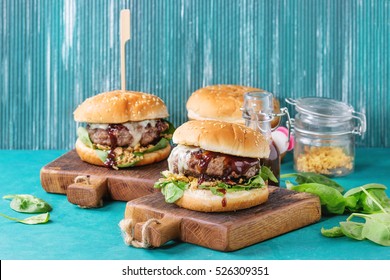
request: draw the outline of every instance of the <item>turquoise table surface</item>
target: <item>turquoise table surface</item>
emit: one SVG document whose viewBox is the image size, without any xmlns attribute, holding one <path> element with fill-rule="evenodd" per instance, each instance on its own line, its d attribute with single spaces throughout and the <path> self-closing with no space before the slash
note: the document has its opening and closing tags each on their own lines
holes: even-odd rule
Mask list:
<svg viewBox="0 0 390 280">
<path fill-rule="evenodd" d="M 0 176 L 1 180 L 0 195 L 23 193 L 33 194 L 46 200 L 53 206 L 50 222 L 42 225 L 26 225 L 14 222 L 0 217 L 0 259 L 4 260 L 25 259 L 65 260 L 70 259 L 77 260 L 92 259 L 114 260 L 155 259 L 163 260 L 174 259 L 190 260 L 195 259 L 234 259 L 303 260 L 347 259 L 351 260 L 360 259 L 390 259 L 390 248 L 381 246 L 368 241 L 357 241 L 346 238 L 331 239 L 323 237 L 319 232 L 322 227 L 328 228 L 337 225 L 339 221 L 344 220 L 347 216 L 324 217 L 317 223 L 248 247 L 237 251 L 225 253 L 182 242 L 173 242 L 166 247 L 154 249 L 138 249 L 126 246 L 123 241 L 118 223 L 123 217 L 126 203 L 117 201 L 105 202 L 105 207 L 98 209 L 82 209 L 68 202 L 66 196 L 58 194 L 48 194 L 41 188 L 39 176 L 40 168 L 66 152 L 62 150 L 37 150 L 33 151 L 13 150 L 0 150 Z M 372 182 L 377 182 L 390 186 L 390 149 L 376 148 L 357 150 L 355 172 L 347 177 L 336 179 L 347 189 Z M 0 212 L 15 217 L 27 217 L 10 209 L 8 200 L 0 200 Z M 293 172 L 291 154 L 282 163 L 282 173 Z"/>
</svg>

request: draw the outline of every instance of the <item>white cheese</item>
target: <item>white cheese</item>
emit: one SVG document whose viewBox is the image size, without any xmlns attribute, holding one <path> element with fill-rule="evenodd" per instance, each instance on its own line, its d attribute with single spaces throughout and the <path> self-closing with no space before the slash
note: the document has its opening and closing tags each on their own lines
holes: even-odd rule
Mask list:
<svg viewBox="0 0 390 280">
<path fill-rule="evenodd" d="M 168 159 L 168 163 L 169 171 L 173 172 L 174 167 L 173 162 L 177 161 L 177 165 L 178 171 L 179 174 L 183 174 L 186 169 L 187 171 L 188 167 L 188 162 L 190 159 L 192 151 L 193 152 L 199 151 L 201 149 L 198 147 L 193 147 L 182 145 L 177 145 L 172 151 Z"/>
<path fill-rule="evenodd" d="M 129 133 L 133 136 L 133 140 L 131 144 L 130 145 L 131 147 L 135 147 L 140 141 L 142 137 L 142 135 L 145 131 L 145 129 L 150 123 L 153 128 L 155 126 L 157 121 L 155 120 L 143 120 L 145 121 L 134 122 L 130 122 L 122 123 L 122 125 L 126 127 L 129 131 Z M 91 129 L 104 129 L 104 130 L 108 128 L 109 124 L 90 123 L 89 125 Z"/>
<path fill-rule="evenodd" d="M 104 129 L 104 130 L 108 128 L 108 124 L 102 124 L 92 123 L 88 125 L 91 127 L 89 128 L 94 129 Z"/>
</svg>

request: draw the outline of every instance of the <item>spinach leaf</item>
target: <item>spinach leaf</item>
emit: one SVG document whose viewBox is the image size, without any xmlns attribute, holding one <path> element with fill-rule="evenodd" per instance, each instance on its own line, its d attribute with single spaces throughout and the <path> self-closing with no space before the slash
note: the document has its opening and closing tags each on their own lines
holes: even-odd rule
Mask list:
<svg viewBox="0 0 390 280">
<path fill-rule="evenodd" d="M 161 138 L 159 142 L 154 146 L 142 152 L 134 152 L 134 155 L 140 157 L 142 157 L 144 154 L 153 152 L 164 148 L 168 145 L 169 145 L 169 141 L 165 138 Z M 117 166 L 120 168 L 124 168 L 134 166 L 139 160 L 135 161 L 134 161 L 124 164 L 118 164 Z"/>
<path fill-rule="evenodd" d="M 90 148 L 93 148 L 93 145 L 91 140 L 90 139 L 87 129 L 83 127 L 79 127 L 77 131 L 77 133 L 78 137 L 83 144 Z"/>
<path fill-rule="evenodd" d="M 278 183 L 278 179 L 276 178 L 271 170 L 271 169 L 266 166 L 261 166 L 260 173 L 261 178 L 265 181 L 269 180 L 268 179 L 276 183 Z"/>
<path fill-rule="evenodd" d="M 206 187 L 206 189 L 209 189 L 212 193 L 212 194 L 220 196 L 224 196 L 224 194 L 225 193 L 221 192 L 221 188 L 217 187 Z"/>
<path fill-rule="evenodd" d="M 244 184 L 230 185 L 223 182 L 219 182 L 217 186 L 218 187 L 212 187 L 200 185 L 199 188 L 212 190 L 211 191 L 213 192 L 212 188 L 215 188 L 215 190 L 220 189 L 224 189 L 229 193 L 239 191 L 249 190 L 255 188 L 260 188 L 266 186 L 265 180 L 271 179 L 271 180 L 275 179 L 277 183 L 276 178 L 272 172 L 268 167 L 262 166 L 258 174 L 252 177 Z M 212 194 L 223 195 L 223 193 L 219 191 L 216 193 Z"/>
<path fill-rule="evenodd" d="M 272 177 L 273 175 L 269 175 L 270 170 L 266 167 L 260 169 L 258 174 L 249 179 L 247 183 L 239 185 L 230 185 L 224 182 L 220 182 L 216 185 L 212 186 L 203 185 L 199 185 L 198 188 L 201 189 L 209 190 L 215 195 L 223 196 L 224 192 L 220 190 L 222 189 L 229 193 L 232 192 L 247 190 L 264 187 L 266 185 L 263 177 L 267 179 Z M 176 180 L 161 179 L 154 184 L 154 188 L 160 189 L 165 198 L 166 202 L 172 203 L 181 198 L 184 192 L 188 187 L 190 183 L 187 183 L 182 181 Z"/>
<path fill-rule="evenodd" d="M 50 217 L 50 216 L 49 212 L 46 213 L 37 215 L 29 217 L 25 219 L 19 219 L 5 215 L 5 214 L 0 213 L 0 217 L 1 216 L 10 220 L 12 220 L 21 223 L 32 225 L 46 223 L 49 221 Z"/>
<path fill-rule="evenodd" d="M 382 184 L 372 183 L 371 184 L 367 184 L 362 186 L 356 187 L 351 189 L 344 194 L 344 197 L 346 197 L 354 195 L 357 193 L 359 193 L 363 192 L 362 188 L 366 190 L 373 189 L 377 189 L 386 190 L 387 188 L 386 186 Z"/>
<path fill-rule="evenodd" d="M 360 197 L 360 202 L 362 206 L 362 209 L 358 212 L 367 213 L 377 213 L 381 211 L 383 209 L 389 209 L 390 211 L 390 200 L 387 196 L 384 190 L 372 189 L 368 190 L 367 189 L 367 193 L 362 193 Z M 375 203 L 376 202 L 380 203 L 379 204 L 379 205 Z"/>
<path fill-rule="evenodd" d="M 352 212 L 371 213 L 377 213 L 382 211 L 382 209 L 390 209 L 390 200 L 385 191 L 387 187 L 381 184 L 367 184 L 360 187 L 353 188 L 344 194 L 344 198 L 352 200 L 351 199 L 357 200 L 355 204 L 349 205 L 347 207 L 348 210 Z"/>
<path fill-rule="evenodd" d="M 363 240 L 364 238 L 362 233 L 363 231 L 364 223 L 348 221 L 344 222 L 340 222 L 340 228 L 344 235 L 350 238 L 358 240 Z"/>
<path fill-rule="evenodd" d="M 337 227 L 337 226 L 330 229 L 321 228 L 321 234 L 326 237 L 340 237 L 345 236 L 341 229 L 341 227 Z"/>
<path fill-rule="evenodd" d="M 390 214 L 386 213 L 380 213 L 368 215 L 360 214 L 357 213 L 355 216 L 366 218 L 366 222 L 363 229 L 362 234 L 365 238 L 370 240 L 378 244 L 385 246 L 390 246 Z"/>
<path fill-rule="evenodd" d="M 312 172 L 303 172 L 299 173 L 294 173 L 286 174 L 279 176 L 282 178 L 286 178 L 295 177 L 295 179 L 296 183 L 300 184 L 311 183 L 316 183 L 328 186 L 333 188 L 337 190 L 341 193 L 344 191 L 343 187 L 333 180 L 321 174 L 319 174 Z"/>
<path fill-rule="evenodd" d="M 139 162 L 139 160 L 137 160 L 135 161 L 130 162 L 123 164 L 118 164 L 117 167 L 120 168 L 125 168 L 134 166 L 135 164 Z"/>
<path fill-rule="evenodd" d="M 346 205 L 346 209 L 350 210 L 356 208 L 356 207 L 358 200 L 355 196 L 351 196 L 347 197 L 343 197 L 345 198 Z"/>
<path fill-rule="evenodd" d="M 229 185 L 225 183 L 221 182 L 216 185 L 218 186 L 199 185 L 198 188 L 201 189 L 209 190 L 215 195 L 223 196 L 224 194 L 224 190 L 226 193 L 230 193 L 240 191 L 249 190 L 252 188 L 241 185 Z"/>
<path fill-rule="evenodd" d="M 234 185 L 232 186 L 231 186 L 227 188 L 225 188 L 227 193 L 230 193 L 240 191 L 247 191 L 255 188 L 259 188 L 261 187 L 256 187 L 246 186 L 248 187 L 244 186 Z"/>
<path fill-rule="evenodd" d="M 104 163 L 106 160 L 108 156 L 108 151 L 104 150 L 95 149 L 95 151 L 100 160 Z"/>
<path fill-rule="evenodd" d="M 172 181 L 158 181 L 154 183 L 154 188 L 160 189 L 164 187 L 166 185 Z"/>
<path fill-rule="evenodd" d="M 41 213 L 50 212 L 53 208 L 45 201 L 32 195 L 26 194 L 20 194 L 18 195 L 9 195 L 3 196 L 3 199 L 12 199 L 10 205 L 10 207 L 14 210 L 18 212 L 27 213 Z"/>
<path fill-rule="evenodd" d="M 263 178 L 260 170 L 259 174 L 250 178 L 245 185 L 235 185 L 235 187 L 247 187 L 245 186 L 252 187 L 258 187 L 265 186 L 266 184 Z M 226 186 L 229 187 L 229 185 Z"/>
<path fill-rule="evenodd" d="M 367 239 L 378 244 L 385 246 L 390 246 L 390 214 L 386 213 L 369 214 L 353 213 L 348 217 L 346 222 L 340 222 L 341 229 L 345 235 L 351 238 L 358 240 L 362 240 Z M 357 217 L 365 219 L 365 223 L 354 222 L 350 221 L 355 217 Z"/>
<path fill-rule="evenodd" d="M 340 222 L 340 226 L 341 230 L 345 236 L 358 240 L 362 240 L 367 239 L 378 244 L 385 246 L 390 246 L 390 215 L 379 203 L 375 198 L 368 193 L 368 190 L 361 188 L 379 207 L 384 213 L 367 214 L 357 213 L 353 213 L 349 216 L 345 222 Z M 360 218 L 365 220 L 365 223 L 352 221 L 354 217 Z M 358 193 L 354 191 L 352 195 L 356 195 Z M 335 237 L 333 236 L 327 236 L 330 237 Z"/>
<path fill-rule="evenodd" d="M 338 214 L 343 214 L 345 207 L 346 203 L 344 198 L 339 191 L 334 188 L 329 187 L 325 185 L 317 183 L 304 183 L 306 184 L 297 185 L 295 186 L 290 184 L 289 189 L 300 192 L 306 192 L 311 193 L 316 195 L 320 198 L 320 202 L 325 213 Z"/>
<path fill-rule="evenodd" d="M 241 185 L 234 185 L 234 187 L 251 188 L 258 188 L 266 185 L 265 181 L 270 180 L 276 183 L 278 182 L 277 178 L 274 175 L 271 170 L 271 169 L 266 166 L 261 166 L 261 167 L 258 174 L 250 178 L 245 184 Z M 228 186 L 232 187 L 229 185 L 228 185 Z"/>
<path fill-rule="evenodd" d="M 182 197 L 184 193 L 188 186 L 188 183 L 183 182 L 179 181 L 171 181 L 164 185 L 161 189 L 161 191 L 164 196 L 167 203 L 173 203 Z"/>
<path fill-rule="evenodd" d="M 170 122 L 166 120 L 164 120 L 165 122 L 169 124 L 169 126 L 166 130 L 161 133 L 161 136 L 162 134 L 165 138 L 169 138 L 170 140 L 170 138 L 174 132 L 175 130 L 175 129 L 174 125 Z"/>
<path fill-rule="evenodd" d="M 152 148 L 148 149 L 141 154 L 149 153 L 162 149 L 168 146 L 166 145 L 169 145 L 169 141 L 165 138 L 161 138 L 159 142 L 154 146 Z"/>
<path fill-rule="evenodd" d="M 154 188 L 156 188 L 161 189 L 161 193 L 165 196 L 165 201 L 169 203 L 173 203 L 179 199 L 183 196 L 184 192 L 188 187 L 189 185 L 190 184 L 182 181 L 171 180 L 169 181 L 159 181 L 154 184 Z"/>
</svg>

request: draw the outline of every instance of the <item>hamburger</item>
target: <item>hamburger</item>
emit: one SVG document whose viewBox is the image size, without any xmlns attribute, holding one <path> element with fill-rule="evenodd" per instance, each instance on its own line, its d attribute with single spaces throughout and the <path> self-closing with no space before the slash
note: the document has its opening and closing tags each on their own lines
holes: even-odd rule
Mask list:
<svg viewBox="0 0 390 280">
<path fill-rule="evenodd" d="M 160 161 L 166 159 L 169 155 L 171 148 L 169 141 L 172 135 L 174 129 L 171 123 L 163 119 L 168 117 L 168 112 L 165 104 L 160 98 L 151 94 L 139 92 L 118 90 L 103 93 L 96 95 L 85 100 L 74 112 L 74 118 L 76 122 L 82 122 L 87 123 L 85 127 L 81 126 L 77 130 L 78 138 L 75 145 L 77 153 L 83 161 L 96 165 L 110 167 L 114 169 L 145 165 Z"/>
<path fill-rule="evenodd" d="M 277 181 L 271 170 L 262 163 L 262 159 L 268 158 L 270 151 L 269 143 L 261 133 L 242 125 L 218 121 L 201 121 L 194 120 L 185 123 L 175 130 L 172 140 L 177 146 L 173 149 L 168 159 L 169 170 L 161 172 L 163 176 L 153 187 L 160 189 L 167 203 L 174 203 L 181 207 L 196 211 L 209 212 L 218 212 L 233 211 L 252 207 L 268 201 L 268 180 Z"/>
<path fill-rule="evenodd" d="M 187 111 L 189 120 L 217 120 L 241 124 L 245 124 L 242 114 L 241 108 L 243 107 L 244 101 L 244 94 L 248 92 L 258 91 L 263 92 L 264 90 L 257 88 L 238 85 L 211 85 L 200 89 L 199 89 L 190 96 L 186 104 Z M 280 112 L 280 105 L 278 100 L 274 96 L 273 101 L 273 111 L 276 113 Z M 278 116 L 271 121 L 271 127 L 276 127 L 280 121 Z"/>
</svg>

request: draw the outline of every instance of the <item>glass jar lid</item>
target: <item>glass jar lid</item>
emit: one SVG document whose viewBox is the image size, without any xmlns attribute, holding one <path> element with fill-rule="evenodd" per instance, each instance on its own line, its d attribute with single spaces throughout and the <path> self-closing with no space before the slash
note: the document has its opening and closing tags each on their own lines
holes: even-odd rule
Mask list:
<svg viewBox="0 0 390 280">
<path fill-rule="evenodd" d="M 354 110 L 353 107 L 343 102 L 327 98 L 315 97 L 307 97 L 295 100 L 292 104 L 295 105 L 297 111 L 303 113 L 315 116 L 327 118 L 341 118 L 347 120 L 352 118 Z"/>
<path fill-rule="evenodd" d="M 340 135 L 352 133 L 353 134 L 357 134 L 363 136 L 366 130 L 366 119 L 364 113 L 356 112 L 353 107 L 343 102 L 328 98 L 318 97 L 305 97 L 296 100 L 289 98 L 285 99 L 287 103 L 294 105 L 298 113 L 295 118 L 294 127 L 295 130 L 310 134 L 321 135 Z"/>
</svg>

